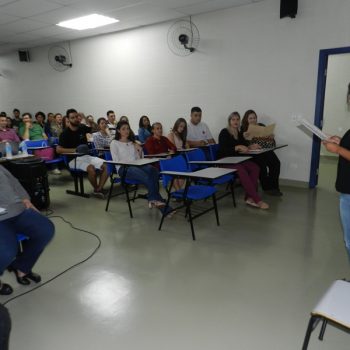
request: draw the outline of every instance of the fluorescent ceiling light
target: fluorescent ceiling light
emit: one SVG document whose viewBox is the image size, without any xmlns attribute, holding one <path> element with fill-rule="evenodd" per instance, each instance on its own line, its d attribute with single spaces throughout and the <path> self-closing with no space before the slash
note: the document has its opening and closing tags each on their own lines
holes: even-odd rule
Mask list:
<svg viewBox="0 0 350 350">
<path fill-rule="evenodd" d="M 120 22 L 117 19 L 97 14 L 92 14 L 90 15 L 81 17 L 58 23 L 57 25 L 63 27 L 71 29 L 80 30 L 82 30 L 91 29 L 110 24 Z"/>
</svg>

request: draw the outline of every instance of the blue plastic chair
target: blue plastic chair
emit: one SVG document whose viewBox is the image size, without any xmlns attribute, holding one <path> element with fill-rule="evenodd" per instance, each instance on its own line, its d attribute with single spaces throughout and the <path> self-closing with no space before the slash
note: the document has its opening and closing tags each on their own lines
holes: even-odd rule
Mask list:
<svg viewBox="0 0 350 350">
<path fill-rule="evenodd" d="M 194 219 L 204 214 L 207 210 L 192 217 L 191 206 L 194 201 L 205 200 L 211 197 L 213 202 L 213 207 L 208 210 L 214 209 L 216 217 L 217 225 L 219 225 L 219 220 L 216 196 L 217 189 L 215 187 L 206 185 L 191 185 L 191 181 L 187 178 L 185 188 L 183 189 L 172 191 L 173 182 L 176 176 L 165 175 L 163 178 L 163 183 L 168 195 L 166 206 L 169 206 L 170 199 L 173 198 L 179 199 L 183 201 L 183 205 L 176 208 L 174 210 L 186 207 L 186 215 L 188 215 L 191 228 L 192 239 L 196 240 L 193 223 Z M 186 162 L 182 155 L 160 161 L 160 165 L 161 171 L 168 171 L 189 172 Z M 166 214 L 163 213 L 159 227 L 159 230 L 161 230 Z"/>
<path fill-rule="evenodd" d="M 209 148 L 209 155 L 210 159 L 208 160 L 214 161 L 218 159 L 218 156 L 219 144 L 212 144 L 208 146 Z"/>
<path fill-rule="evenodd" d="M 234 189 L 234 182 L 236 178 L 236 174 L 228 174 L 216 179 L 212 181 L 204 180 L 199 180 L 198 183 L 200 184 L 221 185 L 227 184 L 230 189 L 230 190 L 232 197 L 234 207 L 236 207 L 236 203 Z M 188 152 L 185 153 L 185 156 L 188 163 L 188 166 L 191 171 L 195 171 L 200 169 L 207 168 L 207 166 L 205 165 L 201 165 L 190 163 L 190 161 L 205 161 L 206 159 L 204 152 L 200 149 L 198 149 Z"/>
<path fill-rule="evenodd" d="M 26 240 L 29 240 L 29 237 L 23 234 L 19 233 L 17 235 L 16 233 L 16 238 L 19 245 L 19 249 L 22 254 L 23 251 L 23 247 L 22 242 Z"/>
<path fill-rule="evenodd" d="M 140 195 L 142 194 L 137 195 L 138 187 L 140 184 L 139 182 L 125 178 L 124 180 L 120 177 L 116 170 L 115 165 L 107 163 L 107 170 L 110 177 L 111 186 L 109 190 L 108 195 L 105 211 L 108 211 L 110 199 L 125 193 L 126 194 L 129 212 L 131 218 L 133 218 L 133 214 L 131 206 L 131 201 L 135 201 L 138 198 L 147 198 L 147 195 Z M 116 194 L 112 195 L 114 185 L 120 183 L 124 189 L 124 192 L 120 192 Z M 111 151 L 105 151 L 104 154 L 105 160 L 112 160 Z M 133 192 L 133 197 L 134 198 L 130 199 L 130 192 Z M 133 189 L 130 191 L 130 187 Z"/>
<path fill-rule="evenodd" d="M 27 147 L 27 148 L 34 147 L 44 147 L 49 146 L 49 144 L 48 140 L 26 140 L 25 143 Z M 46 165 L 48 165 L 60 163 L 64 161 L 62 157 L 60 156 L 57 157 L 51 160 L 44 160 Z M 28 150 L 29 155 L 30 154 L 32 154 L 35 152 L 32 150 Z"/>
</svg>

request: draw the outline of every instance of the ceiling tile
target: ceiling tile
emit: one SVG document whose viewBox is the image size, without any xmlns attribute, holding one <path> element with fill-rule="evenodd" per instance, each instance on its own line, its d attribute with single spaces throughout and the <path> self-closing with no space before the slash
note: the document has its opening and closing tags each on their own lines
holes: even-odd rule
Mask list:
<svg viewBox="0 0 350 350">
<path fill-rule="evenodd" d="M 30 17 L 30 19 L 40 21 L 45 23 L 54 25 L 55 24 L 60 23 L 58 22 L 69 20 L 73 18 L 86 15 L 91 13 L 86 11 L 77 9 L 70 7 L 62 7 L 60 8 L 43 14 Z"/>
<path fill-rule="evenodd" d="M 92 0 L 81 0 L 71 5 L 74 8 L 82 9 L 88 11 L 102 13 L 100 12 L 118 9 L 120 8 L 132 6 L 136 4 L 141 4 L 143 3 L 139 0 L 98 0 L 100 1 Z"/>
<path fill-rule="evenodd" d="M 7 14 L 20 17 L 27 17 L 32 16 L 50 11 L 58 8 L 63 6 L 61 5 L 47 2 L 43 0 L 21 0 L 1 7 L 1 12 Z"/>
<path fill-rule="evenodd" d="M 28 19 L 22 19 L 17 21 L 13 22 L 0 26 L 0 31 L 2 27 L 3 27 L 7 29 L 12 30 L 16 33 L 23 33 L 31 31 L 48 26 L 47 24 L 41 22 L 35 21 Z"/>
<path fill-rule="evenodd" d="M 72 4 L 80 1 L 82 0 L 46 0 L 47 2 L 59 4 L 66 6 L 72 5 Z"/>
<path fill-rule="evenodd" d="M 75 31 L 63 28 L 56 25 L 53 25 L 39 29 L 28 32 L 33 35 L 37 35 L 39 37 L 49 37 L 67 33 L 71 32 L 75 32 Z"/>
<path fill-rule="evenodd" d="M 8 15 L 1 12 L 0 13 L 0 25 L 12 22 L 17 20 L 20 19 L 19 17 Z"/>
<path fill-rule="evenodd" d="M 0 6 L 1 6 L 11 3 L 19 1 L 20 0 L 0 0 Z"/>
</svg>

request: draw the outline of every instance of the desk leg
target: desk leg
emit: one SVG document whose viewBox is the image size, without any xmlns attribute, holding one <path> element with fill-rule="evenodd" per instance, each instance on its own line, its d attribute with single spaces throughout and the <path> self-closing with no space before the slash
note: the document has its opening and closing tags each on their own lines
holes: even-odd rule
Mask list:
<svg viewBox="0 0 350 350">
<path fill-rule="evenodd" d="M 114 183 L 113 174 L 113 172 L 110 177 L 111 184 L 108 195 L 105 211 L 107 212 L 109 207 L 110 200 L 112 195 Z"/>
<path fill-rule="evenodd" d="M 212 197 L 213 201 L 213 204 L 216 217 L 217 224 L 218 226 L 220 225 L 219 220 L 218 210 L 217 205 L 217 201 L 216 196 L 214 193 Z"/>
<path fill-rule="evenodd" d="M 162 216 L 160 224 L 158 230 L 160 231 L 162 227 L 164 220 L 166 212 L 166 209 L 167 207 L 168 209 L 171 196 L 171 190 L 173 186 L 174 181 L 174 177 L 172 177 L 170 185 L 169 190 L 167 190 L 167 195 L 168 195 L 167 199 L 166 204 L 162 213 Z"/>
<path fill-rule="evenodd" d="M 315 316 L 312 316 L 310 319 L 306 333 L 303 345 L 302 350 L 307 350 L 308 348 L 309 342 L 311 335 L 312 331 L 316 328 L 320 320 L 320 318 Z"/>
<path fill-rule="evenodd" d="M 128 186 L 125 181 L 127 172 L 127 166 L 123 166 L 123 170 L 121 180 L 121 182 L 125 190 L 126 195 L 127 199 L 128 208 L 129 210 L 130 218 L 133 218 L 133 215 L 131 206 L 129 193 L 128 188 Z"/>
<path fill-rule="evenodd" d="M 191 210 L 191 201 L 187 200 L 186 201 L 186 212 L 188 213 L 189 219 L 191 230 L 192 238 L 194 242 L 196 240 L 196 236 L 195 235 L 193 222 Z"/>
</svg>

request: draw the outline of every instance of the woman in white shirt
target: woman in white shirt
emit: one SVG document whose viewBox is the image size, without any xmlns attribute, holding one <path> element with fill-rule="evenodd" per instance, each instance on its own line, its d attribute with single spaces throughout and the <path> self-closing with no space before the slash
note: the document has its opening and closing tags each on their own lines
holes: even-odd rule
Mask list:
<svg viewBox="0 0 350 350">
<path fill-rule="evenodd" d="M 150 165 L 145 165 L 143 166 L 129 166 L 126 170 L 126 179 L 134 180 L 143 184 L 148 190 L 148 195 L 149 207 L 165 208 L 165 203 L 159 192 L 159 173 L 157 169 Z M 130 125 L 125 121 L 120 121 L 116 127 L 116 131 L 115 140 L 112 141 L 110 145 L 110 149 L 113 161 L 133 161 L 142 158 L 143 154 L 141 146 L 130 140 Z M 125 170 L 123 166 L 116 166 L 119 175 L 121 176 Z"/>
</svg>

